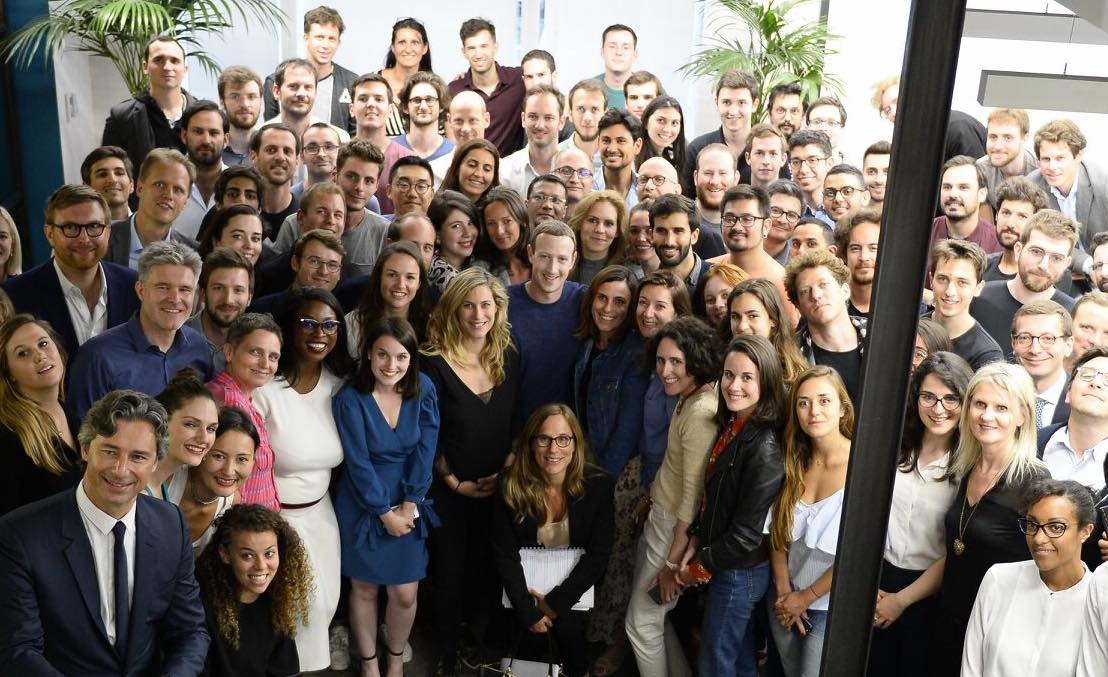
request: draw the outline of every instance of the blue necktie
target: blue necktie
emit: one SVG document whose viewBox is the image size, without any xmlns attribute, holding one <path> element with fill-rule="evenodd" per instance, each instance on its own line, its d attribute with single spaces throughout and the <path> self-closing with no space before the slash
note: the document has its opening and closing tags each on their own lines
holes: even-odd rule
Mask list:
<svg viewBox="0 0 1108 677">
<path fill-rule="evenodd" d="M 115 626 L 115 645 L 118 653 L 121 657 L 126 655 L 126 643 L 129 628 L 128 569 L 127 557 L 124 544 L 124 537 L 126 530 L 126 525 L 121 521 L 117 521 L 112 530 L 114 538 L 114 604 Z"/>
</svg>

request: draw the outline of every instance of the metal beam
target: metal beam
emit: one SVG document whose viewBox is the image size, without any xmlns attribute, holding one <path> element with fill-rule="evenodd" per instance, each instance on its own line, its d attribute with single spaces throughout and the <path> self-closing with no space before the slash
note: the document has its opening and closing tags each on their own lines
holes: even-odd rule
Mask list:
<svg viewBox="0 0 1108 677">
<path fill-rule="evenodd" d="M 982 70 L 977 101 L 984 106 L 1091 113 L 1108 113 L 1108 78 L 1099 77 L 1036 73 Z"/>
<path fill-rule="evenodd" d="M 1043 13 L 994 10 L 968 9 L 966 13 L 963 38 L 975 38 L 1020 40 L 1069 44 L 1108 44 L 1108 31 L 1084 19 L 1071 14 Z"/>
<path fill-rule="evenodd" d="M 895 471 L 895 451 L 899 446 L 927 251 L 938 184 L 964 18 L 966 0 L 912 0 L 893 139 L 887 198 L 883 216 L 873 300 L 863 371 L 863 384 L 849 467 L 821 671 L 823 677 L 858 677 L 865 674 L 870 636 Z"/>
</svg>

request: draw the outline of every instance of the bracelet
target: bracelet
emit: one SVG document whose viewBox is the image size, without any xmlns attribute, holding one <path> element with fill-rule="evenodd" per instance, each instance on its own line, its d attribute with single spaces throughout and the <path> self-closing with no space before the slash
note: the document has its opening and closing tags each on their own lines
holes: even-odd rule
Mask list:
<svg viewBox="0 0 1108 677">
<path fill-rule="evenodd" d="M 677 571 L 680 569 L 679 565 L 672 562 L 668 560 L 664 560 L 664 564 L 667 569 L 671 571 Z"/>
<path fill-rule="evenodd" d="M 819 599 L 820 595 L 815 592 L 812 586 L 808 586 L 807 591 L 810 592 L 813 596 L 814 600 Z"/>
<path fill-rule="evenodd" d="M 455 486 L 451 487 L 450 488 L 448 483 L 448 487 L 452 490 L 451 491 L 457 492 L 457 491 L 460 486 L 461 482 L 461 480 L 452 474 L 447 476 L 447 477 L 454 476 L 456 481 Z M 446 479 L 445 477 L 444 480 Z"/>
</svg>

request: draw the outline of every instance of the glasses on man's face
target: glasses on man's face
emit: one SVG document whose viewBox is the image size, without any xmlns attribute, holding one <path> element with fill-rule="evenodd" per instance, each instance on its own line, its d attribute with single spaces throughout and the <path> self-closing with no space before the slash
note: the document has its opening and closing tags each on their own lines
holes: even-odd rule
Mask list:
<svg viewBox="0 0 1108 677">
<path fill-rule="evenodd" d="M 721 224 L 729 228 L 739 225 L 745 229 L 749 229 L 759 222 L 764 221 L 764 217 L 748 214 L 735 215 L 733 214 L 726 214 L 721 217 Z"/>
<path fill-rule="evenodd" d="M 851 198 L 854 194 L 862 191 L 863 189 L 851 186 L 845 186 L 839 189 L 833 188 L 825 188 L 823 192 L 824 197 L 833 201 L 840 194 L 847 199 Z"/>
<path fill-rule="evenodd" d="M 810 168 L 813 169 L 828 158 L 825 157 L 817 156 L 813 156 L 808 158 L 791 158 L 788 163 L 793 170 L 799 170 L 802 165 L 806 165 Z"/>
<path fill-rule="evenodd" d="M 553 172 L 565 180 L 571 179 L 575 175 L 583 181 L 591 181 L 594 175 L 593 170 L 586 168 L 582 168 L 576 169 L 569 166 L 563 166 L 554 170 Z"/>
<path fill-rule="evenodd" d="M 1023 251 L 1033 263 L 1038 263 L 1047 257 L 1048 265 L 1052 267 L 1059 267 L 1065 263 L 1067 257 L 1057 253 L 1048 252 L 1041 248 L 1036 246 L 1023 247 Z"/>
<path fill-rule="evenodd" d="M 795 225 L 801 217 L 799 213 L 791 211 L 786 211 L 776 207 L 770 207 L 770 216 L 775 219 L 784 219 L 787 223 Z"/>
<path fill-rule="evenodd" d="M 400 192 L 407 192 L 414 190 L 418 195 L 422 195 L 432 188 L 432 184 L 425 181 L 418 181 L 414 183 L 406 179 L 399 179 L 393 184 Z"/>
<path fill-rule="evenodd" d="M 103 234 L 108 224 L 97 222 L 82 224 L 75 223 L 53 224 L 49 225 L 60 230 L 65 237 L 72 239 L 78 237 L 83 229 L 90 238 L 96 238 Z"/>
<path fill-rule="evenodd" d="M 832 119 L 814 118 L 809 121 L 809 127 L 816 128 L 824 127 L 831 128 L 837 128 L 842 126 L 842 122 L 838 120 Z"/>
<path fill-rule="evenodd" d="M 1039 345 L 1044 349 L 1051 349 L 1059 339 L 1067 337 L 1069 335 L 1056 335 L 1050 334 L 1034 335 L 1024 332 L 1023 333 L 1013 334 L 1012 339 L 1013 345 L 1017 347 L 1027 347 L 1031 346 L 1033 342 L 1038 341 Z"/>
<path fill-rule="evenodd" d="M 529 199 L 531 201 L 537 203 L 549 203 L 554 206 L 557 207 L 565 204 L 565 200 L 559 197 L 542 193 L 533 193 Z"/>
<path fill-rule="evenodd" d="M 318 269 L 322 267 L 327 273 L 334 273 L 338 272 L 341 266 L 341 262 L 331 261 L 325 261 L 315 256 L 311 256 L 306 259 L 307 266 L 311 269 Z"/>
<path fill-rule="evenodd" d="M 575 437 L 571 435 L 564 435 L 552 436 L 544 434 L 538 434 L 531 438 L 538 447 L 549 448 L 553 442 L 560 448 L 567 448 L 571 443 L 575 441 Z"/>
<path fill-rule="evenodd" d="M 301 329 L 313 333 L 317 330 L 321 330 L 326 335 L 331 335 L 335 333 L 341 324 L 339 320 L 335 319 L 330 319 L 319 321 L 312 318 L 298 318 L 298 324 Z"/>
<path fill-rule="evenodd" d="M 961 399 L 956 395 L 950 394 L 940 397 L 928 391 L 921 391 L 918 396 L 918 402 L 926 408 L 932 408 L 936 403 L 940 403 L 942 408 L 947 411 L 955 410 L 960 408 L 962 404 Z"/>
<path fill-rule="evenodd" d="M 303 149 L 304 153 L 308 155 L 317 155 L 322 151 L 329 153 L 335 153 L 340 147 L 336 144 L 331 143 L 325 144 L 318 144 L 312 143 L 304 146 Z"/>
<path fill-rule="evenodd" d="M 437 104 L 440 99 L 436 96 L 425 96 L 421 97 L 411 97 L 408 102 L 410 106 L 420 107 L 425 104 L 430 107 Z"/>
<path fill-rule="evenodd" d="M 1079 379 L 1086 382 L 1092 382 L 1099 378 L 1101 384 L 1108 385 L 1108 371 L 1102 371 L 1089 366 L 1082 366 L 1077 369 L 1075 376 Z"/>
<path fill-rule="evenodd" d="M 1035 536 L 1042 529 L 1050 539 L 1055 539 L 1060 537 L 1067 531 L 1069 524 L 1059 521 L 1051 521 L 1044 524 L 1041 524 L 1030 518 L 1018 518 L 1017 522 L 1021 531 L 1027 536 Z"/>
<path fill-rule="evenodd" d="M 661 175 L 650 176 L 640 175 L 637 178 L 637 182 L 640 186 L 644 186 L 648 183 L 652 182 L 655 186 L 660 187 L 670 180 L 666 177 Z"/>
</svg>

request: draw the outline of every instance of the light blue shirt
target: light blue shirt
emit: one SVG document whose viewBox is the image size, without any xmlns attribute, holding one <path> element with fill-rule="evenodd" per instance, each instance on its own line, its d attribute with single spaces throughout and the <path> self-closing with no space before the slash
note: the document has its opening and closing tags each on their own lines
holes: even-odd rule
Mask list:
<svg viewBox="0 0 1108 677">
<path fill-rule="evenodd" d="M 1078 183 L 1076 178 L 1068 196 L 1063 196 L 1056 187 L 1050 186 L 1050 190 L 1056 199 L 1059 206 L 1059 211 L 1063 213 L 1068 218 L 1075 221 L 1077 220 L 1076 210 L 1077 204 Z"/>
<path fill-rule="evenodd" d="M 132 214 L 129 219 L 130 229 L 129 252 L 128 266 L 132 269 L 137 271 L 139 259 L 144 249 L 144 247 L 137 233 L 135 225 L 136 214 Z M 165 241 L 170 241 L 171 228 L 166 234 Z"/>
</svg>

